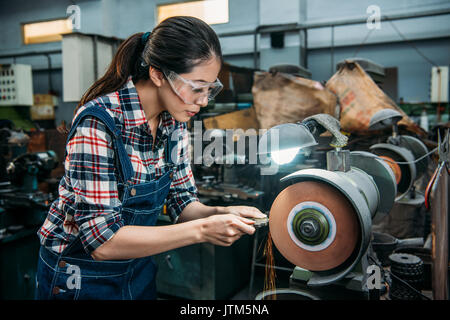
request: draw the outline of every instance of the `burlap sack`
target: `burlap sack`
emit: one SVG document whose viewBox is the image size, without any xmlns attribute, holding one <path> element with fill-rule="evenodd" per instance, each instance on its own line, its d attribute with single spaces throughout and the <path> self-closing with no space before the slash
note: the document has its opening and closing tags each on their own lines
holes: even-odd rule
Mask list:
<svg viewBox="0 0 450 320">
<path fill-rule="evenodd" d="M 388 108 L 396 110 L 402 114 L 404 118 L 397 124 L 406 126 L 406 130 L 422 135 L 426 133 L 406 115 L 376 84 L 372 79 L 361 67 L 357 62 L 347 62 L 330 78 L 326 84 L 327 88 L 338 96 L 341 111 L 340 116 L 341 129 L 344 131 L 363 134 L 368 132 L 369 123 L 371 118 L 377 111 Z"/>
<path fill-rule="evenodd" d="M 261 129 L 268 129 L 276 125 L 284 123 L 291 123 L 300 121 L 309 116 L 320 113 L 327 113 L 339 119 L 339 115 L 336 112 L 336 96 L 324 87 L 319 82 L 283 73 L 255 72 L 252 90 L 254 105 L 258 122 Z"/>
</svg>

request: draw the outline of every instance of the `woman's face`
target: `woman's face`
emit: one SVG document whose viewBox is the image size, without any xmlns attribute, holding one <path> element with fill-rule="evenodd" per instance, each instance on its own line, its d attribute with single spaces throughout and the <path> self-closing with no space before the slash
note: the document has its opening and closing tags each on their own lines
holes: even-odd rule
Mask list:
<svg viewBox="0 0 450 320">
<path fill-rule="evenodd" d="M 187 122 L 192 117 L 199 112 L 201 107 L 207 106 L 208 102 L 208 98 L 207 95 L 202 95 L 200 99 L 193 99 L 195 100 L 194 104 L 186 104 L 174 91 L 167 79 L 164 79 L 159 91 L 160 100 L 166 110 L 179 122 Z M 197 83 L 206 82 L 212 83 L 217 79 L 221 66 L 220 60 L 214 57 L 194 67 L 190 73 L 178 74 L 185 79 L 193 81 Z M 185 96 L 189 97 L 190 93 L 188 92 L 178 92 Z M 188 91 L 189 86 L 185 86 L 187 87 L 180 89 Z"/>
</svg>

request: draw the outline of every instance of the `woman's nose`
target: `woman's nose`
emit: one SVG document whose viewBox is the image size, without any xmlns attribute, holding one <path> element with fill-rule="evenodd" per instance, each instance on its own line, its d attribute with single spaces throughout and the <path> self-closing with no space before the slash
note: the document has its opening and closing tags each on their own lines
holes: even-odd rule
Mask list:
<svg viewBox="0 0 450 320">
<path fill-rule="evenodd" d="M 209 97 L 205 96 L 201 98 L 196 102 L 202 107 L 204 107 L 208 105 L 208 98 Z"/>
</svg>

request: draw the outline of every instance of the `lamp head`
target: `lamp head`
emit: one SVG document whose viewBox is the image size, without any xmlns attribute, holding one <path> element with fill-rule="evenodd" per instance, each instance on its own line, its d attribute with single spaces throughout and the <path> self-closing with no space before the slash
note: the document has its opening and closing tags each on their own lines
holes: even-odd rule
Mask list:
<svg viewBox="0 0 450 320">
<path fill-rule="evenodd" d="M 282 124 L 273 127 L 264 133 L 260 140 L 258 154 L 269 154 L 272 159 L 278 164 L 285 164 L 291 162 L 298 153 L 300 149 L 312 146 L 317 145 L 317 142 L 307 126 L 301 123 L 288 123 Z"/>
<path fill-rule="evenodd" d="M 391 127 L 397 126 L 397 124 L 403 117 L 398 111 L 391 109 L 383 109 L 377 112 L 371 117 L 369 125 L 369 130 L 382 130 L 386 128 Z"/>
</svg>

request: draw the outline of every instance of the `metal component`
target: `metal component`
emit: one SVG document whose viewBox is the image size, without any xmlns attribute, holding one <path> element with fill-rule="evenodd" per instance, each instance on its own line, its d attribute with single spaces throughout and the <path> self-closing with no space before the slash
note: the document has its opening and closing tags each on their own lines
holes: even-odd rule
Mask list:
<svg viewBox="0 0 450 320">
<path fill-rule="evenodd" d="M 428 153 L 428 150 L 424 143 L 423 143 L 418 139 L 414 137 L 405 135 L 401 135 L 397 137 L 398 146 L 410 150 L 416 160 L 423 157 Z M 428 157 L 426 157 L 421 160 L 415 163 L 416 167 L 416 179 L 420 178 L 426 171 L 428 166 Z"/>
<path fill-rule="evenodd" d="M 252 225 L 256 228 L 260 228 L 268 225 L 269 223 L 269 218 L 267 217 L 263 218 L 259 218 L 251 219 L 255 221 L 255 224 Z"/>
<path fill-rule="evenodd" d="M 291 74 L 297 77 L 308 78 L 306 79 L 311 79 L 311 75 L 312 75 L 310 71 L 303 67 L 298 65 L 284 64 L 278 64 L 270 67 L 268 71 L 270 73 L 275 73 L 277 72 Z"/>
<path fill-rule="evenodd" d="M 303 182 L 300 184 L 286 188 L 293 190 L 292 195 L 296 201 L 289 202 L 286 212 L 289 211 L 287 218 L 286 225 L 289 236 L 295 244 L 300 248 L 310 252 L 315 252 L 322 251 L 331 246 L 336 237 L 337 225 L 335 217 L 340 220 L 346 219 L 345 215 L 340 214 L 340 210 L 348 204 L 341 202 L 342 198 L 336 195 L 328 195 L 328 199 L 325 195 L 335 192 L 326 185 L 310 182 Z M 320 230 L 319 237 L 313 239 L 305 237 L 300 230 L 300 225 L 304 218 L 316 219 Z M 280 210 L 276 209 L 275 211 L 281 211 L 284 205 L 282 202 Z M 315 194 L 320 192 L 325 193 L 320 195 Z M 285 212 L 280 215 L 285 218 Z M 295 195 L 300 193 L 301 196 Z M 292 205 L 293 209 L 289 210 Z M 349 226 L 352 223 L 348 222 Z"/>
<path fill-rule="evenodd" d="M 8 163 L 8 164 L 6 168 L 6 172 L 11 175 L 12 174 L 13 174 L 15 170 L 15 166 L 13 162 L 12 162 Z"/>
<path fill-rule="evenodd" d="M 419 293 L 423 286 L 424 265 L 422 260 L 418 257 L 414 255 L 405 253 L 394 253 L 389 256 L 389 260 L 391 265 L 390 271 L 393 276 L 389 295 L 392 300 L 421 300 Z M 406 283 L 418 292 L 414 291 L 405 284 Z"/>
<path fill-rule="evenodd" d="M 389 258 L 391 262 L 391 264 L 393 268 L 399 266 L 405 265 L 409 266 L 414 265 L 418 265 L 422 262 L 420 258 L 416 256 L 411 254 L 401 253 L 390 254 Z"/>
<path fill-rule="evenodd" d="M 380 201 L 380 195 L 377 186 L 372 177 L 363 171 L 355 167 L 347 172 L 335 172 L 346 180 L 362 195 L 366 203 L 372 217 L 376 214 Z"/>
<path fill-rule="evenodd" d="M 332 150 L 326 153 L 327 160 L 327 170 L 332 171 L 339 171 L 346 172 L 350 170 L 350 151 L 348 150 Z"/>
<path fill-rule="evenodd" d="M 239 173 L 237 167 L 232 165 L 230 166 L 225 165 L 223 168 L 223 183 L 226 184 L 230 185 L 234 184 L 235 185 L 239 183 Z"/>
<path fill-rule="evenodd" d="M 312 208 L 308 208 L 301 211 L 296 214 L 292 222 L 292 227 L 295 234 L 300 241 L 309 245 L 316 245 L 321 243 L 325 241 L 328 236 L 330 227 L 325 216 L 321 212 L 317 210 Z"/>
<path fill-rule="evenodd" d="M 397 124 L 403 117 L 398 111 L 391 109 L 382 109 L 373 115 L 370 120 L 369 125 L 369 130 L 381 130 L 392 126 L 396 126 Z"/>
<path fill-rule="evenodd" d="M 405 205 L 407 205 L 419 208 L 420 207 L 424 204 L 425 200 L 424 194 L 420 192 L 416 191 L 412 192 L 408 192 L 405 196 L 398 200 L 397 199 L 397 203 Z"/>
<path fill-rule="evenodd" d="M 436 179 L 431 191 L 432 211 L 432 224 L 431 228 L 432 236 L 432 280 L 433 298 L 436 300 L 448 300 L 448 271 L 449 255 L 448 244 L 449 240 L 448 223 L 449 208 L 448 207 L 449 191 L 448 182 L 449 184 L 448 162 L 445 161 L 440 163 L 437 173 Z"/>
<path fill-rule="evenodd" d="M 438 133 L 438 143 L 439 147 L 438 151 L 439 157 L 439 161 L 449 163 L 450 161 L 450 137 L 449 139 L 450 132 L 448 129 L 443 140 L 441 142 L 441 138 L 439 130 Z"/>
<path fill-rule="evenodd" d="M 219 38 L 248 35 L 253 35 L 253 61 L 255 69 L 259 69 L 259 63 L 260 65 L 259 57 L 258 36 L 259 34 L 275 32 L 292 32 L 305 31 L 305 51 L 307 54 L 307 30 L 311 29 L 320 28 L 361 24 L 365 24 L 367 21 L 367 17 L 361 17 L 363 18 L 343 19 L 329 22 L 317 22 L 302 24 L 292 24 L 292 23 L 281 25 L 257 26 L 255 29 L 249 30 L 221 33 L 219 34 Z M 385 21 L 392 21 L 406 19 L 444 15 L 450 13 L 450 9 L 436 9 L 416 12 L 416 13 L 405 13 L 387 16 L 384 13 L 380 18 L 380 22 Z M 305 61 L 307 62 L 307 57 L 304 57 Z M 306 62 L 304 67 L 307 67 Z"/>
<path fill-rule="evenodd" d="M 316 220 L 314 220 L 310 219 L 312 220 L 307 220 L 303 222 L 300 226 L 300 229 L 301 233 L 307 237 L 314 237 L 318 235 L 319 233 L 319 225 Z"/>
<path fill-rule="evenodd" d="M 400 166 L 391 158 L 386 156 L 380 156 L 378 157 L 385 161 L 382 162 L 386 163 L 389 166 L 393 173 L 395 177 L 396 186 L 401 180 L 401 178 L 402 174 Z"/>
<path fill-rule="evenodd" d="M 350 153 L 350 162 L 352 167 L 358 168 L 372 177 L 377 187 L 381 201 L 379 201 L 376 214 L 377 216 L 373 219 L 380 219 L 389 213 L 394 203 L 397 192 L 397 188 L 396 179 L 392 171 L 387 163 L 379 159 L 372 153 L 361 151 L 354 151 Z"/>
<path fill-rule="evenodd" d="M 352 206 L 358 220 L 359 230 L 358 242 L 351 259 L 346 261 L 342 265 L 327 272 L 313 272 L 313 277 L 308 281 L 308 285 L 313 286 L 325 285 L 336 281 L 345 277 L 356 265 L 360 261 L 362 256 L 366 253 L 370 240 L 372 222 L 371 221 L 372 212 L 371 211 L 371 200 L 368 200 L 362 191 L 356 187 L 356 183 L 350 183 L 351 179 L 344 176 L 348 173 L 340 172 L 331 172 L 326 170 L 316 169 L 304 169 L 289 175 L 281 179 L 281 182 L 285 184 L 294 184 L 303 181 L 315 181 L 324 183 L 335 188 L 334 193 L 344 195 L 346 199 Z M 375 183 L 371 182 L 365 192 L 373 192 L 376 188 Z M 352 171 L 359 171 L 352 175 L 352 180 L 365 173 L 361 171 L 352 169 Z"/>
<path fill-rule="evenodd" d="M 94 76 L 94 80 L 95 82 L 98 78 L 98 37 L 97 35 L 93 35 L 92 39 L 93 43 L 93 62 Z"/>
<path fill-rule="evenodd" d="M 19 156 L 9 163 L 7 167 L 7 171 L 10 179 L 13 185 L 19 187 L 21 191 L 28 192 L 36 192 L 38 189 L 38 183 L 48 176 L 53 169 L 56 168 L 58 159 L 54 151 L 48 151 L 46 152 L 26 153 Z"/>
<path fill-rule="evenodd" d="M 334 147 L 338 147 L 340 148 L 346 146 L 348 141 L 348 137 L 344 135 L 340 132 L 340 124 L 339 120 L 329 114 L 325 114 L 321 113 L 323 114 L 318 114 L 305 118 L 302 123 L 305 123 L 311 120 L 314 120 L 320 125 L 332 134 L 333 137 L 330 145 Z"/>
<path fill-rule="evenodd" d="M 208 185 L 205 186 L 200 184 L 197 186 L 200 194 L 207 197 L 220 199 L 225 198 L 232 198 L 244 200 L 255 200 L 259 199 L 264 195 L 264 191 L 256 190 L 247 186 L 243 186 L 236 184 L 230 185 L 223 183 L 217 183 L 212 186 Z"/>
<path fill-rule="evenodd" d="M 408 164 L 399 164 L 402 172 L 401 179 L 397 186 L 397 192 L 401 194 L 396 197 L 396 201 L 397 201 L 406 195 L 413 185 L 417 175 L 416 167 L 417 166 L 413 163 L 415 159 L 412 152 L 405 148 L 385 143 L 380 144 L 376 144 L 370 147 L 370 151 L 377 155 L 382 156 L 387 156 L 398 162 L 404 162 Z"/>
<path fill-rule="evenodd" d="M 372 234 L 373 238 L 371 242 L 372 247 L 383 266 L 388 266 L 390 263 L 389 259 L 389 255 L 393 253 L 396 249 L 404 247 L 422 247 L 424 244 L 424 239 L 420 237 L 416 238 L 402 239 L 398 239 L 391 235 L 386 233 L 374 232 Z"/>
<path fill-rule="evenodd" d="M 136 194 L 136 189 L 134 188 L 133 187 L 130 191 L 130 195 L 133 196 L 137 195 Z"/>
</svg>

